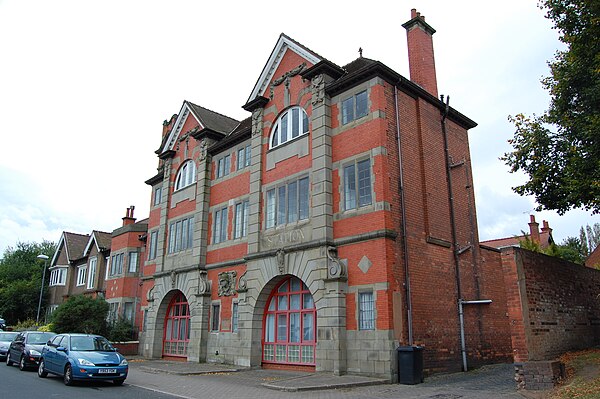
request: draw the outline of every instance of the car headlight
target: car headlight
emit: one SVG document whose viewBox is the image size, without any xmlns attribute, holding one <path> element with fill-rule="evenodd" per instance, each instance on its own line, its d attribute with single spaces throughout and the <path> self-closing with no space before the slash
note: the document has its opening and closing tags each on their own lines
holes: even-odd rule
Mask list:
<svg viewBox="0 0 600 399">
<path fill-rule="evenodd" d="M 78 361 L 80 365 L 85 366 L 95 366 L 95 364 L 85 359 L 79 358 Z"/>
<path fill-rule="evenodd" d="M 128 363 L 126 359 L 124 357 L 120 363 L 120 366 L 124 366 L 129 364 Z"/>
<path fill-rule="evenodd" d="M 6 350 L 7 348 L 8 350 L 8 345 L 2 344 L 0 344 L 0 349 Z"/>
<path fill-rule="evenodd" d="M 32 349 L 30 351 L 30 355 L 35 356 L 41 356 L 41 353 L 39 351 Z"/>
</svg>

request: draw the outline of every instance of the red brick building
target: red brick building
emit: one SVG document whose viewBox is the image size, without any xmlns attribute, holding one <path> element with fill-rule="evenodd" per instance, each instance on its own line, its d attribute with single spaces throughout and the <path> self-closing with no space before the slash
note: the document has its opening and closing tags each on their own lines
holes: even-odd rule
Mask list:
<svg viewBox="0 0 600 399">
<path fill-rule="evenodd" d="M 412 18 L 404 25 L 409 39 L 410 81 L 379 61 L 361 57 L 341 67 L 285 35 L 280 36 L 243 108 L 252 115 L 240 122 L 185 100 L 178 114 L 164 122 L 157 174 L 147 181 L 153 192 L 141 281 L 142 328 L 141 351 L 147 357 L 177 357 L 193 361 L 225 362 L 243 366 L 292 367 L 343 374 L 356 373 L 395 379 L 397 345 L 423 345 L 426 371 L 451 371 L 485 363 L 512 360 L 511 344 L 502 269 L 482 260 L 479 244 L 467 131 L 477 125 L 438 97 L 432 39 L 435 30 L 413 9 Z"/>
</svg>

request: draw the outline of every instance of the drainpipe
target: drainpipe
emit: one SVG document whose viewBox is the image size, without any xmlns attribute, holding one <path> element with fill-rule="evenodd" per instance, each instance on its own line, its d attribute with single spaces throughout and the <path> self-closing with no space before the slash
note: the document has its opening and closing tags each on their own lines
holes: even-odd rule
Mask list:
<svg viewBox="0 0 600 399">
<path fill-rule="evenodd" d="M 458 311 L 460 330 L 461 351 L 463 367 L 463 371 L 467 371 L 466 344 L 464 334 L 465 334 L 462 304 L 462 295 L 460 273 L 459 246 L 457 240 L 456 226 L 454 210 L 454 203 L 451 170 L 451 165 L 449 151 L 448 138 L 446 128 L 446 120 L 449 110 L 449 97 L 447 95 L 441 121 L 441 127 L 443 136 L 444 144 L 445 161 L 448 190 L 449 209 L 450 217 L 451 233 L 453 245 L 453 252 L 455 267 L 455 274 L 457 290 Z M 444 95 L 441 95 L 441 101 L 444 102 Z"/>
<path fill-rule="evenodd" d="M 399 123 L 398 98 L 397 91 L 397 85 L 394 85 L 394 98 L 396 122 L 396 132 L 398 145 L 399 167 L 399 186 L 401 206 L 402 227 L 403 255 L 405 278 L 405 284 L 407 311 L 408 339 L 409 345 L 413 346 L 413 334 L 412 311 L 411 288 L 410 281 L 409 262 L 407 236 L 406 211 L 405 202 L 404 184 L 403 179 L 403 169 L 402 154 L 401 139 Z"/>
</svg>

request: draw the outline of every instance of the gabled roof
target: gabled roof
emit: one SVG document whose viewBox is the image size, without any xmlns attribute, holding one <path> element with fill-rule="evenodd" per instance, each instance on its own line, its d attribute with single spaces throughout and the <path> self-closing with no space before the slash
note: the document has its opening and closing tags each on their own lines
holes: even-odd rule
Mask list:
<svg viewBox="0 0 600 399">
<path fill-rule="evenodd" d="M 292 39 L 283 33 L 281 33 L 279 38 L 255 85 L 247 101 L 248 104 L 258 96 L 263 96 L 271 80 L 285 53 L 288 49 L 293 51 L 313 64 L 315 64 L 322 60 L 323 58 L 313 51 Z"/>
<path fill-rule="evenodd" d="M 89 238 L 84 250 L 82 251 L 80 256 L 83 257 L 87 256 L 93 244 L 96 246 L 97 252 L 101 252 L 103 250 L 109 250 L 111 246 L 111 233 L 108 233 L 94 230 Z"/>
<path fill-rule="evenodd" d="M 50 264 L 51 267 L 55 265 L 58 258 L 62 250 L 66 251 L 66 256 L 69 263 L 74 260 L 79 258 L 83 252 L 84 248 L 85 248 L 90 236 L 86 234 L 80 234 L 68 232 L 64 231 L 62 234 L 57 246 L 57 248 Z"/>
<path fill-rule="evenodd" d="M 513 246 L 516 247 L 520 247 L 520 242 L 525 240 L 528 236 L 531 240 L 531 236 L 528 233 L 524 235 L 521 235 L 496 239 L 493 239 L 485 241 L 481 241 L 480 244 L 494 248 L 504 248 Z M 549 246 L 553 241 L 552 237 L 551 232 L 545 231 L 540 231 L 540 247 L 545 248 Z"/>
<path fill-rule="evenodd" d="M 226 136 L 226 137 L 209 147 L 208 152 L 212 154 L 218 153 L 219 151 L 223 149 L 241 142 L 251 137 L 251 132 L 252 126 L 251 117 L 248 117 L 239 123 L 237 127 Z"/>
<path fill-rule="evenodd" d="M 239 121 L 184 100 L 182 107 L 175 122 L 173 127 L 166 140 L 163 140 L 161 147 L 156 153 L 160 155 L 173 149 L 184 125 L 190 115 L 192 115 L 198 123 L 201 130 L 207 129 L 225 135 L 233 130 L 239 123 Z"/>
</svg>

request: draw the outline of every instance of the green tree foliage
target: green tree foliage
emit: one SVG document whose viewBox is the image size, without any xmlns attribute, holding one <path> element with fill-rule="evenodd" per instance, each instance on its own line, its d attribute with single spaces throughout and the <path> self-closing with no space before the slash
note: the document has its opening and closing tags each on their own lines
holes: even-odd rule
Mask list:
<svg viewBox="0 0 600 399">
<path fill-rule="evenodd" d="M 107 338 L 112 342 L 120 342 L 129 341 L 134 338 L 134 329 L 132 323 L 120 317 L 116 322 L 112 323 L 109 328 Z"/>
<path fill-rule="evenodd" d="M 582 207 L 595 213 L 600 213 L 600 18 L 600 2 L 581 0 L 542 0 L 539 6 L 546 11 L 546 17 L 554 22 L 554 28 L 559 31 L 561 41 L 567 45 L 567 50 L 557 52 L 554 59 L 549 61 L 550 75 L 541 81 L 551 96 L 550 108 L 542 115 L 530 117 L 521 114 L 508 118 L 516 127 L 515 135 L 509 142 L 514 149 L 501 158 L 511 168 L 511 172 L 523 171 L 530 177 L 525 184 L 512 188 L 519 195 L 533 195 L 539 205 L 537 210 L 551 209 L 563 214 L 570 209 Z"/>
<path fill-rule="evenodd" d="M 83 295 L 77 295 L 71 297 L 57 308 L 52 314 L 52 321 L 55 333 L 75 332 L 105 335 L 107 331 L 107 317 L 109 309 L 108 303 L 103 299 L 97 298 L 93 298 Z"/>
<path fill-rule="evenodd" d="M 43 254 L 51 258 L 55 250 L 55 243 L 45 241 L 41 243 L 17 243 L 16 248 L 8 247 L 0 260 L 0 314 L 10 326 L 28 319 L 36 319 L 44 266 L 44 262 L 36 258 L 39 254 Z M 46 272 L 45 288 L 47 286 L 50 273 Z M 47 296 L 49 290 L 45 289 L 43 300 Z"/>
</svg>

